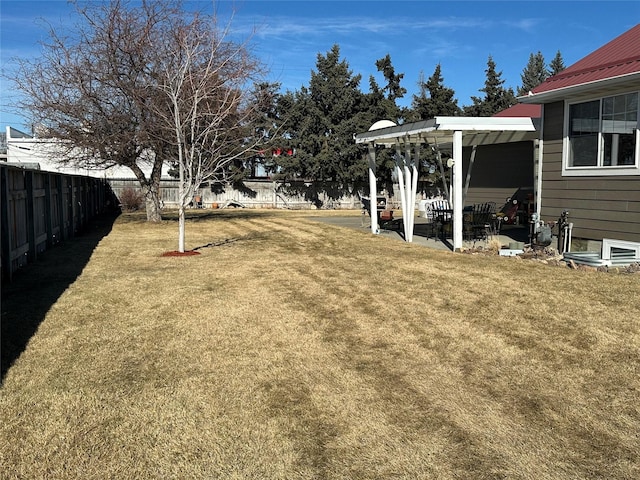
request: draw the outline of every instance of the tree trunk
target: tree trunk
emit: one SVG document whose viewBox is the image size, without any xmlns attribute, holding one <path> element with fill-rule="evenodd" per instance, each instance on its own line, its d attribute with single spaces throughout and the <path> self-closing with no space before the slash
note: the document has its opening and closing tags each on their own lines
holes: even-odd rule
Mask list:
<svg viewBox="0 0 640 480">
<path fill-rule="evenodd" d="M 185 250 L 185 207 L 181 204 L 179 207 L 179 242 L 178 251 L 184 254 Z"/>
<path fill-rule="evenodd" d="M 180 253 L 184 253 L 185 237 L 185 201 L 186 203 L 184 188 L 184 165 L 182 159 L 182 152 L 180 149 L 179 156 L 179 195 L 179 233 L 178 250 Z M 181 144 L 179 141 L 179 145 L 181 149 Z"/>
<path fill-rule="evenodd" d="M 155 160 L 149 180 L 146 176 L 137 163 L 133 162 L 128 165 L 138 180 L 142 189 L 145 199 L 145 204 L 147 217 L 147 221 L 154 222 L 160 222 L 162 219 L 162 208 L 160 196 L 160 185 L 162 166 L 163 162 L 159 159 Z"/>
<path fill-rule="evenodd" d="M 153 185 L 148 185 L 145 189 L 145 202 L 147 218 L 147 221 L 154 222 L 160 222 L 162 219 L 161 205 L 159 193 L 159 184 L 155 189 Z"/>
</svg>

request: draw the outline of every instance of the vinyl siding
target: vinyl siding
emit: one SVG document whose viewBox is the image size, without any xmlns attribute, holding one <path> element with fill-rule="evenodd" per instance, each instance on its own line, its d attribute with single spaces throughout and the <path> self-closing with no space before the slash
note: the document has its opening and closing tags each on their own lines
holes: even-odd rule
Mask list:
<svg viewBox="0 0 640 480">
<path fill-rule="evenodd" d="M 640 241 L 640 177 L 635 176 L 579 177 L 562 177 L 562 141 L 564 118 L 564 108 L 563 101 L 545 105 L 544 111 L 542 195 L 541 219 L 545 221 L 556 221 L 563 210 L 569 210 L 569 220 L 574 224 L 573 237 L 598 240 L 606 238 L 634 241 Z"/>
</svg>

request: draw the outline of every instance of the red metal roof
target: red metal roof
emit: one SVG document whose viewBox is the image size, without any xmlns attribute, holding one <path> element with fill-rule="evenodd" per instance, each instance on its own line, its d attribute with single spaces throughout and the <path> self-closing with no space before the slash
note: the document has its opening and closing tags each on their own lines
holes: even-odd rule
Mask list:
<svg viewBox="0 0 640 480">
<path fill-rule="evenodd" d="M 520 103 L 515 105 L 493 115 L 495 117 L 518 117 L 541 118 L 541 104 L 526 104 Z"/>
<path fill-rule="evenodd" d="M 640 72 L 640 23 L 634 27 L 593 52 L 556 75 L 549 78 L 540 85 L 533 89 L 532 93 L 536 94 L 612 78 L 634 73 Z"/>
</svg>

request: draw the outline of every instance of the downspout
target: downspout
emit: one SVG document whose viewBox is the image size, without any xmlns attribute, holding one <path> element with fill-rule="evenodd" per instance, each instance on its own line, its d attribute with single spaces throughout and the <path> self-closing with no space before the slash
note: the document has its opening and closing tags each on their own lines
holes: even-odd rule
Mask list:
<svg viewBox="0 0 640 480">
<path fill-rule="evenodd" d="M 536 171 L 534 173 L 536 176 L 536 182 L 534 195 L 534 199 L 536 206 L 536 211 L 537 219 L 540 220 L 541 218 L 542 191 L 543 185 L 542 177 L 543 171 L 543 141 L 541 133 L 539 133 L 540 138 L 538 140 L 534 140 L 534 155 L 536 155 L 537 159 Z M 540 132 L 543 131 L 544 115 L 544 105 L 542 105 L 542 110 L 540 128 Z M 536 153 L 536 148 L 537 150 L 537 156 Z"/>
</svg>

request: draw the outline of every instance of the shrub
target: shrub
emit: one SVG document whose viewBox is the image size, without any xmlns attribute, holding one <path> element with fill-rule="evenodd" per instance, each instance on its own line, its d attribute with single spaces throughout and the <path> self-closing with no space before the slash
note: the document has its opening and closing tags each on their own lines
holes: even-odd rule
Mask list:
<svg viewBox="0 0 640 480">
<path fill-rule="evenodd" d="M 144 203 L 144 196 L 141 192 L 130 187 L 125 187 L 122 191 L 119 198 L 121 207 L 124 212 L 132 212 L 141 209 Z"/>
</svg>

